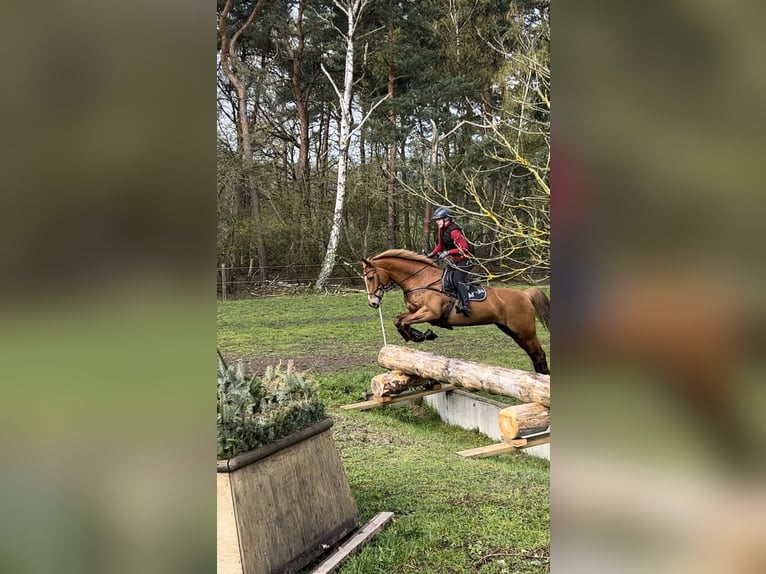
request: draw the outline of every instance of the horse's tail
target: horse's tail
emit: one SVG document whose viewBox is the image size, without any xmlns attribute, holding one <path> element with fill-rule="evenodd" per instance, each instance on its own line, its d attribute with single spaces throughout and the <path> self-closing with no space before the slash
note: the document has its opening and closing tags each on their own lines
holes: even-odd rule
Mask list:
<svg viewBox="0 0 766 574">
<path fill-rule="evenodd" d="M 524 291 L 528 296 L 533 304 L 538 318 L 546 329 L 546 330 L 550 330 L 550 300 L 543 290 L 537 287 L 532 287 Z"/>
</svg>

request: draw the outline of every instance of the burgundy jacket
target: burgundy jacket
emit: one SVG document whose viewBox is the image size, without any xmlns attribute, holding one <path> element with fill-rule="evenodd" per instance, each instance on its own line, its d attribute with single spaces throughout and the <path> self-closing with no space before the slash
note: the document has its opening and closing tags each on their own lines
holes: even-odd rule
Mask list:
<svg viewBox="0 0 766 574">
<path fill-rule="evenodd" d="M 460 227 L 453 222 L 442 229 L 439 235 L 439 241 L 430 255 L 434 255 L 447 250 L 455 263 L 458 263 L 467 259 L 471 256 L 468 243 Z"/>
</svg>

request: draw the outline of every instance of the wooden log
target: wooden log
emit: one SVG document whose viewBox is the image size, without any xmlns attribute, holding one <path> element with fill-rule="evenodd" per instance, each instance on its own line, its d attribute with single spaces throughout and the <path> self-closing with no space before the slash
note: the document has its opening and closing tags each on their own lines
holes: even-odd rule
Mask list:
<svg viewBox="0 0 766 574">
<path fill-rule="evenodd" d="M 526 403 L 533 402 L 550 407 L 550 375 L 526 372 L 521 370 L 488 365 L 452 358 L 445 357 L 400 346 L 386 345 L 379 352 L 378 363 L 385 368 L 400 370 L 426 378 L 457 385 L 472 390 L 479 390 L 516 398 Z"/>
<path fill-rule="evenodd" d="M 409 374 L 399 370 L 394 370 L 375 376 L 371 382 L 371 388 L 372 392 L 375 397 L 381 397 L 388 396 L 399 393 L 413 386 L 423 386 L 428 384 L 428 381 L 416 375 Z"/>
<path fill-rule="evenodd" d="M 536 403 L 526 403 L 519 405 L 511 406 L 501 410 L 498 415 L 498 424 L 500 432 L 504 441 L 511 441 L 519 437 L 522 430 L 530 428 L 550 425 L 550 416 L 549 409 L 543 405 Z"/>
</svg>

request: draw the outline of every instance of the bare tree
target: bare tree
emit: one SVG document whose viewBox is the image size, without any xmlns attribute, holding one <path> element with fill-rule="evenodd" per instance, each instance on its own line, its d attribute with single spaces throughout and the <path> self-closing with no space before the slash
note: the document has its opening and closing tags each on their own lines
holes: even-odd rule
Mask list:
<svg viewBox="0 0 766 574">
<path fill-rule="evenodd" d="M 501 96 L 498 102 L 483 102 L 481 121 L 463 121 L 447 133 L 441 135 L 433 122 L 430 143 L 430 172 L 424 177 L 422 190 L 400 182 L 407 192 L 425 199 L 427 203 L 445 205 L 484 229 L 487 240 L 482 250 L 485 254 L 474 271 L 488 279 L 548 279 L 550 271 L 550 120 L 550 72 L 549 68 L 547 15 L 538 12 L 534 25 L 520 17 L 527 25 L 526 29 L 512 31 L 505 37 L 485 39 L 487 48 L 499 52 L 507 63 L 499 72 L 495 85 Z M 438 148 L 456 131 L 466 125 L 481 129 L 485 157 L 490 161 L 483 165 L 455 171 L 449 176 L 461 180 L 461 189 L 468 201 L 459 201 L 452 197 L 445 186 L 438 186 L 439 160 Z M 497 193 L 494 185 L 487 185 L 491 178 L 499 183 L 503 193 Z M 424 242 L 429 234 L 426 221 Z M 505 175 L 505 181 L 500 180 L 500 173 Z M 440 169 L 449 169 L 449 164 Z"/>
<path fill-rule="evenodd" d="M 336 198 L 330 235 L 323 264 L 315 285 L 317 291 L 323 291 L 334 267 L 343 218 L 350 140 L 368 119 L 370 115 L 388 96 L 387 95 L 372 106 L 359 124 L 352 128 L 351 106 L 353 89 L 354 45 L 357 28 L 362 12 L 371 0 L 334 0 L 335 5 L 347 16 L 347 28 L 345 32 L 339 30 L 345 41 L 345 61 L 343 91 L 341 91 L 322 63 L 322 69 L 331 82 L 337 96 L 340 110 L 340 121 L 337 178 Z"/>
</svg>

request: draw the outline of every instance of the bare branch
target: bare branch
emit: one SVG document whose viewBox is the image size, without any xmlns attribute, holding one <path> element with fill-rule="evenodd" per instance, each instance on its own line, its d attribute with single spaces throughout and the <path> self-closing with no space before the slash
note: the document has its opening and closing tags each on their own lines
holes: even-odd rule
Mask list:
<svg viewBox="0 0 766 574">
<path fill-rule="evenodd" d="M 369 118 L 373 111 L 380 105 L 390 97 L 387 93 L 386 95 L 373 105 L 370 108 L 367 113 L 361 121 L 353 128 L 349 134 L 349 138 L 350 137 L 360 130 Z"/>
<path fill-rule="evenodd" d="M 326 68 L 325 69 L 324 63 L 320 63 L 320 67 L 329 80 L 337 96 L 341 101 L 343 96 L 334 80 Z"/>
</svg>

